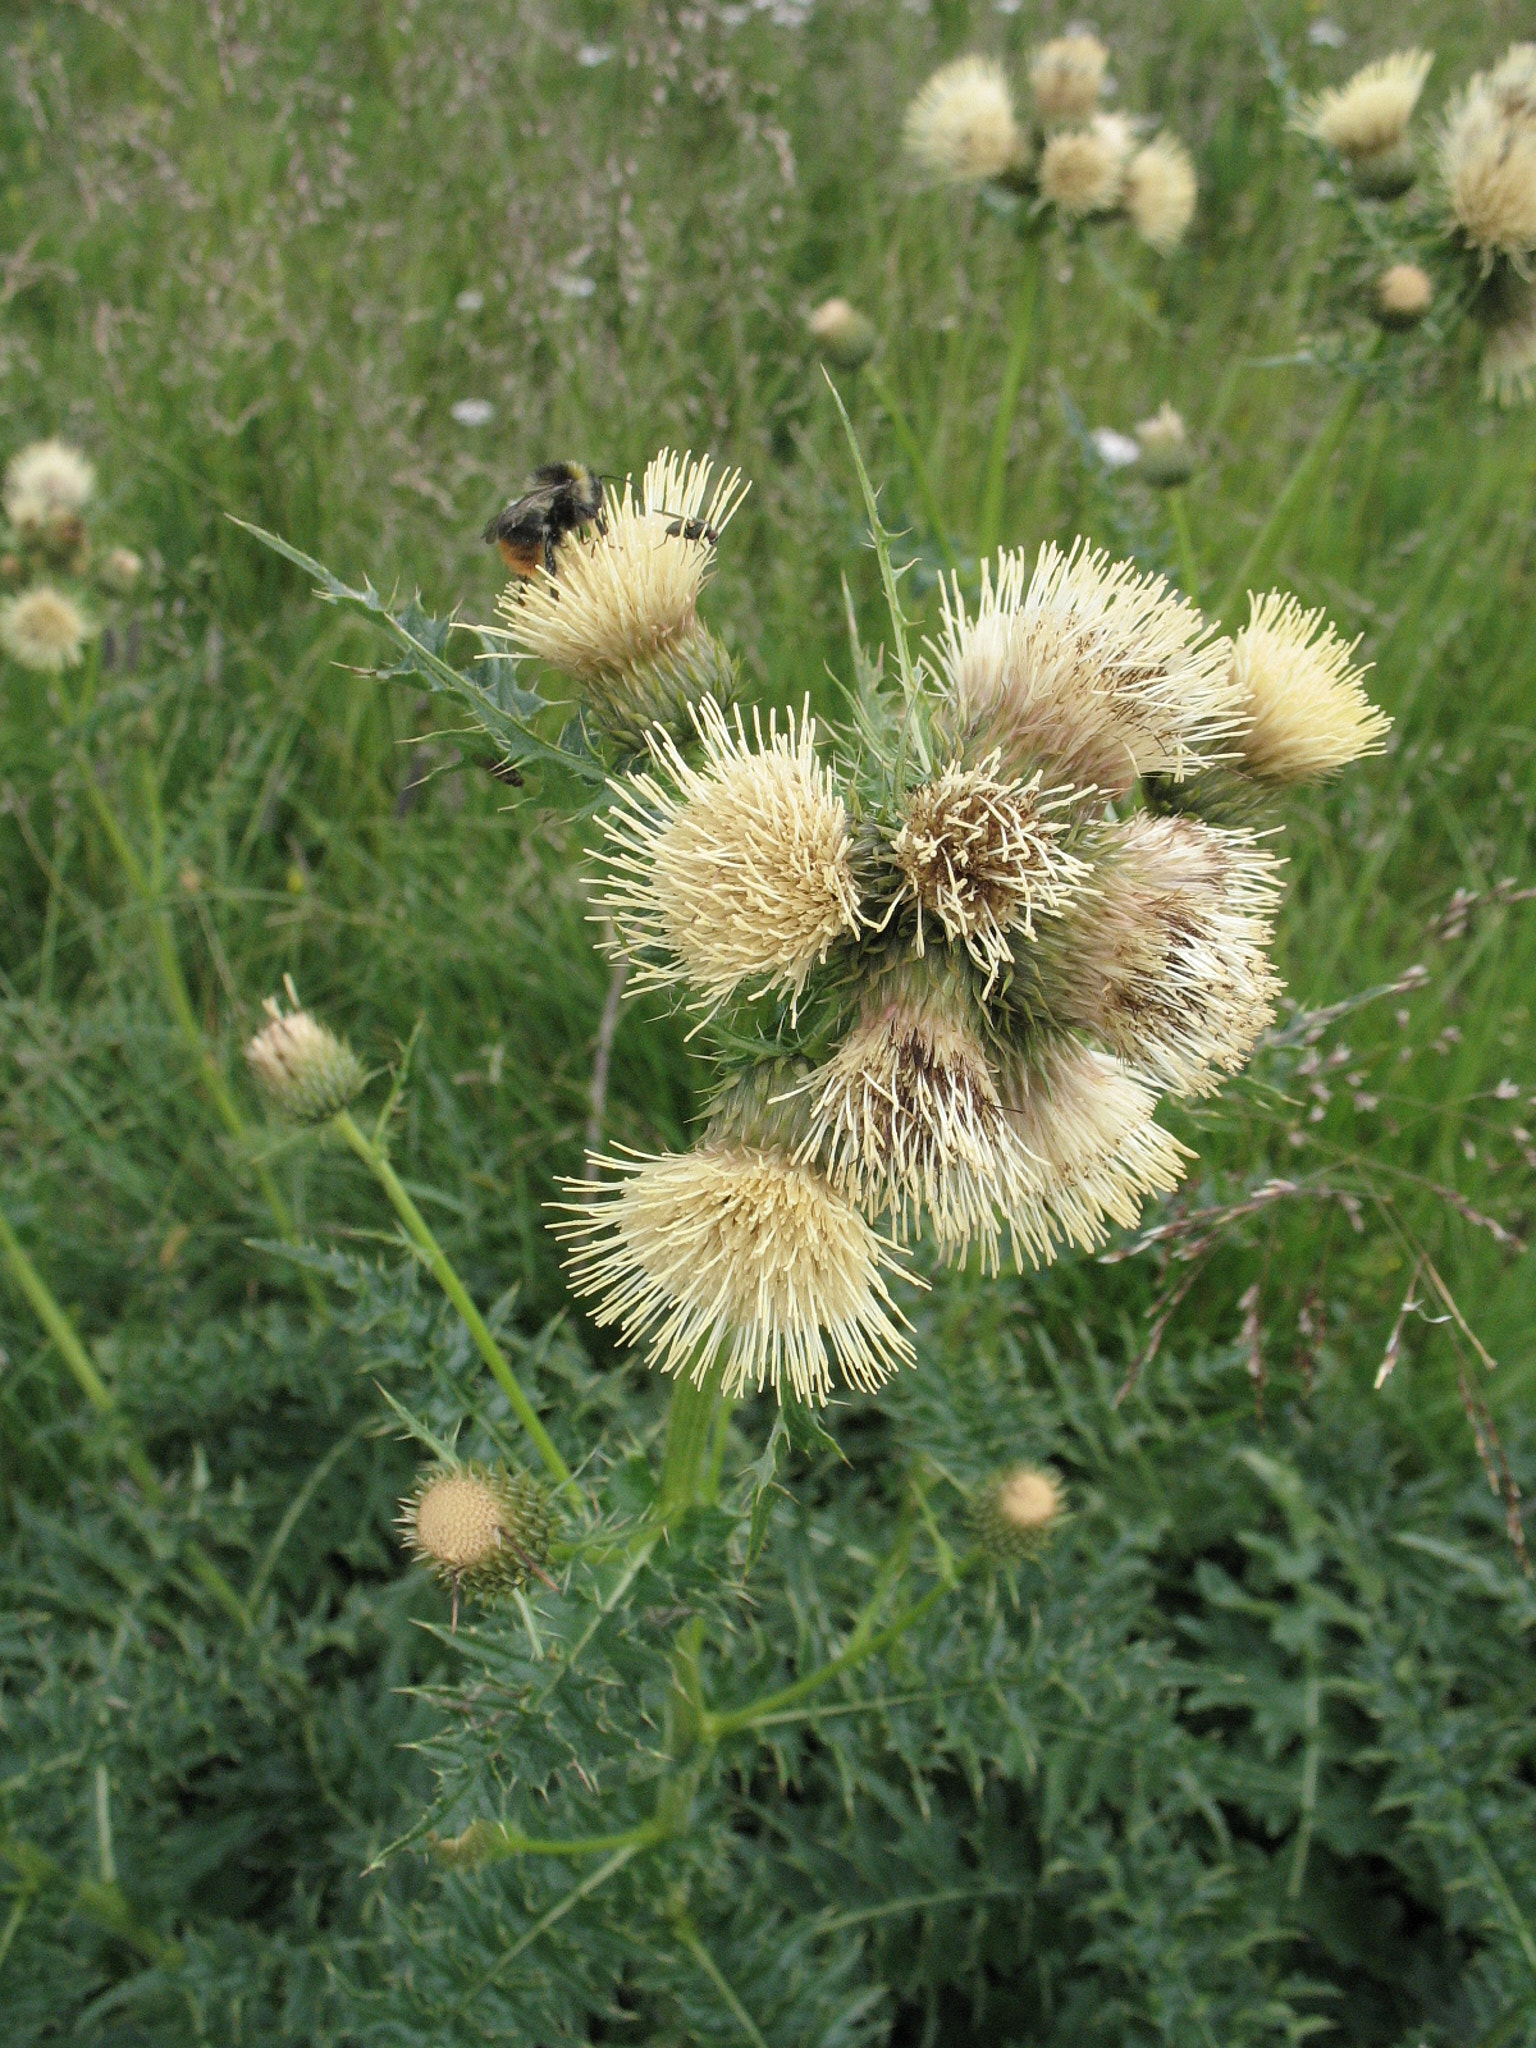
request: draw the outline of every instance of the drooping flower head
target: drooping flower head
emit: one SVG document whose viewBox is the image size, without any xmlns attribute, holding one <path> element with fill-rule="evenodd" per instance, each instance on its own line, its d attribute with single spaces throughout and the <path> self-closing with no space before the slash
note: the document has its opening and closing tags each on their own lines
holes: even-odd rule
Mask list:
<svg viewBox="0 0 1536 2048">
<path fill-rule="evenodd" d="M 1150 484 L 1162 488 L 1171 488 L 1186 483 L 1194 470 L 1194 455 L 1183 418 L 1170 402 L 1164 401 L 1157 413 L 1135 424 L 1134 435 L 1140 450 L 1140 472 Z"/>
<path fill-rule="evenodd" d="M 608 486 L 602 521 L 562 538 L 552 574 L 541 565 L 530 578 L 511 583 L 498 603 L 512 642 L 579 685 L 585 705 L 604 728 L 634 739 L 655 719 L 672 722 L 686 699 L 702 693 L 719 665 L 696 609 L 721 533 L 746 493 L 739 471 L 729 470 L 714 478 L 710 459 L 663 450 L 647 465 L 637 499 L 627 479 L 621 491 Z"/>
<path fill-rule="evenodd" d="M 1031 54 L 1028 73 L 1035 104 L 1042 121 L 1049 126 L 1079 121 L 1095 112 L 1104 89 L 1108 53 L 1104 45 L 1090 32 L 1080 30 L 1050 39 Z"/>
<path fill-rule="evenodd" d="M 654 772 L 634 772 L 615 785 L 617 800 L 602 820 L 606 841 L 595 900 L 638 965 L 634 988 L 686 983 L 711 1007 L 743 989 L 799 994 L 809 973 L 837 940 L 860 925 L 849 821 L 833 772 L 816 757 L 814 719 L 788 714 L 786 733 L 754 711 L 751 740 L 738 710 L 733 722 L 707 697 L 693 715 L 705 762 L 695 770 L 666 733 L 648 735 Z"/>
<path fill-rule="evenodd" d="M 1363 671 L 1352 663 L 1356 643 L 1344 643 L 1321 610 L 1305 611 L 1293 596 L 1275 592 L 1250 598 L 1250 619 L 1233 644 L 1233 680 L 1244 720 L 1238 740 L 1246 767 L 1255 775 L 1282 784 L 1322 779 L 1363 755 L 1381 751 L 1391 721 L 1369 701 L 1363 686 Z"/>
<path fill-rule="evenodd" d="M 23 447 L 7 464 L 4 488 L 4 509 L 13 526 L 21 533 L 46 535 L 62 523 L 77 519 L 95 490 L 95 468 L 77 448 L 55 437 Z"/>
<path fill-rule="evenodd" d="M 1194 166 L 1187 150 L 1173 137 L 1162 133 L 1133 153 L 1126 168 L 1123 183 L 1123 205 L 1138 236 L 1161 254 L 1170 255 L 1183 239 L 1194 216 L 1198 188 Z"/>
<path fill-rule="evenodd" d="M 1002 67 L 993 60 L 972 55 L 943 66 L 931 76 L 908 107 L 904 123 L 904 143 L 909 154 L 923 173 L 944 182 L 978 182 L 998 178 L 1027 164 L 1029 144 L 1016 119 L 1011 89 Z"/>
<path fill-rule="evenodd" d="M 1086 127 L 1060 130 L 1049 138 L 1041 154 L 1039 173 L 1040 193 L 1070 220 L 1115 210 L 1123 199 L 1127 166 L 1134 146 L 1134 131 L 1122 115 L 1098 114 Z"/>
<path fill-rule="evenodd" d="M 573 1246 L 566 1260 L 574 1291 L 597 1300 L 594 1318 L 601 1328 L 617 1325 L 628 1343 L 647 1343 L 649 1363 L 702 1384 L 720 1351 L 722 1388 L 729 1395 L 770 1385 L 782 1400 L 785 1381 L 800 1402 L 826 1402 L 834 1363 L 845 1385 L 872 1392 L 915 1356 L 884 1276 L 902 1270 L 888 1245 L 820 1170 L 773 1145 L 707 1141 L 689 1154 L 598 1161 L 617 1177 L 598 1188 L 575 1182 L 557 1232 Z"/>
<path fill-rule="evenodd" d="M 541 1573 L 549 1554 L 554 1521 L 543 1489 L 529 1475 L 456 1461 L 436 1464 L 423 1473 L 410 1496 L 401 1502 L 397 1522 L 402 1540 L 416 1558 L 457 1594 L 461 1589 L 484 1599 L 511 1592 Z"/>
<path fill-rule="evenodd" d="M 344 1108 L 366 1084 L 366 1070 L 348 1045 L 306 1011 L 297 1008 L 285 1013 L 274 997 L 264 1003 L 268 1021 L 246 1046 L 246 1058 L 264 1094 L 282 1114 L 301 1124 L 324 1122 Z"/>
<path fill-rule="evenodd" d="M 1267 957 L 1279 890 L 1275 859 L 1246 832 L 1219 829 L 1189 817 L 1142 814 L 1102 829 L 1092 888 L 1059 934 L 1056 956 L 1049 966 L 1055 1016 L 1088 1033 L 1132 1071 L 1175 1095 L 1206 1095 L 1245 1063 L 1260 1032 L 1271 1020 L 1279 986 Z"/>
<path fill-rule="evenodd" d="M 1359 70 L 1343 86 L 1323 91 L 1301 104 L 1296 125 L 1307 135 L 1333 149 L 1353 164 L 1399 150 L 1433 62 L 1433 53 L 1412 48 L 1392 54 Z"/>
<path fill-rule="evenodd" d="M 48 585 L 37 585 L 0 603 L 0 647 L 20 665 L 36 672 L 58 674 L 79 664 L 92 629 L 89 620 L 72 598 Z"/>
<path fill-rule="evenodd" d="M 1438 141 L 1438 165 L 1455 225 L 1487 269 L 1500 257 L 1506 258 L 1524 275 L 1536 247 L 1536 44 L 1518 44 L 1491 72 L 1477 74 L 1449 105 Z"/>
</svg>

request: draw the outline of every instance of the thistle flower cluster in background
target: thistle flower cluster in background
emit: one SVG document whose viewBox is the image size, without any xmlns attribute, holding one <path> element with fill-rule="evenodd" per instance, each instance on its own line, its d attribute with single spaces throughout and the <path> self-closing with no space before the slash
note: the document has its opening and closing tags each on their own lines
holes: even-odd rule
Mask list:
<svg viewBox="0 0 1536 2048">
<path fill-rule="evenodd" d="M 1100 107 L 1108 88 L 1106 49 L 1093 34 L 1079 31 L 1051 40 L 1033 51 L 1028 70 L 1033 119 L 1020 123 L 1008 74 L 996 60 L 972 55 L 944 66 L 929 79 L 907 109 L 903 137 L 909 157 L 924 176 L 943 183 L 989 183 L 1029 197 L 1070 227 L 1091 217 L 1124 215 L 1141 238 L 1165 256 L 1180 244 L 1194 215 L 1198 180 L 1184 145 L 1165 132 L 1146 137 L 1148 122 Z"/>
<path fill-rule="evenodd" d="M 0 602 L 0 652 L 20 666 L 40 674 L 58 675 L 79 665 L 96 627 L 90 613 L 72 590 L 93 566 L 92 547 L 86 514 L 97 485 L 94 467 L 79 450 L 57 437 L 26 445 L 6 466 L 3 493 L 5 531 L 0 546 L 0 583 L 11 590 Z M 94 564 L 101 588 L 119 597 L 131 593 L 143 566 L 134 551 L 116 546 Z"/>
<path fill-rule="evenodd" d="M 1278 985 L 1269 961 L 1279 862 L 1253 822 L 1266 797 L 1380 746 L 1386 722 L 1366 698 L 1352 652 L 1321 619 L 1278 594 L 1256 600 L 1250 625 L 1230 640 L 1162 581 L 1086 546 L 998 555 L 969 604 L 957 578 L 945 590 L 941 631 L 898 694 L 866 673 L 848 729 L 822 737 L 809 713 L 747 712 L 689 677 L 729 675 L 696 608 L 714 538 L 742 488 L 733 475 L 709 493 L 710 464 L 662 453 L 639 494 L 611 493 L 606 525 L 563 540 L 546 588 L 515 587 L 502 606 L 515 645 L 561 665 L 594 723 L 645 750 L 615 775 L 593 863 L 593 910 L 631 966 L 628 988 L 674 990 L 718 1075 L 705 1130 L 689 1153 L 594 1160 L 600 1181 L 574 1184 L 560 1221 L 575 1289 L 661 1368 L 702 1379 L 718 1360 L 725 1385 L 824 1401 L 834 1380 L 871 1390 L 914 1353 L 889 1281 L 921 1233 L 944 1260 L 1044 1264 L 1068 1243 L 1091 1249 L 1178 1181 L 1189 1153 L 1153 1119 L 1159 1096 L 1202 1097 L 1239 1069 L 1271 1016 Z M 1237 788 L 1244 823 L 1214 823 L 1214 795 Z"/>
</svg>

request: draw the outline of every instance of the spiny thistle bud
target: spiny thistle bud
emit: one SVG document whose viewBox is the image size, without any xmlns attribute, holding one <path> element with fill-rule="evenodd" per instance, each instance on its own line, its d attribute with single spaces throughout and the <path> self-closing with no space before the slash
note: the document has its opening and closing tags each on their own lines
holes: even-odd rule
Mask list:
<svg viewBox="0 0 1536 2048">
<path fill-rule="evenodd" d="M 1536 250 L 1536 44 L 1514 45 L 1494 71 L 1476 75 L 1448 108 L 1438 141 L 1438 165 L 1455 223 L 1488 270 L 1501 255 L 1521 267 Z"/>
<path fill-rule="evenodd" d="M 1363 687 L 1363 671 L 1351 662 L 1357 642 L 1345 644 L 1320 609 L 1306 613 L 1294 597 L 1273 591 L 1262 597 L 1250 594 L 1250 622 L 1237 634 L 1233 649 L 1233 681 L 1245 719 L 1238 742 L 1246 766 L 1255 776 L 1287 784 L 1322 779 L 1363 755 L 1381 751 L 1391 720 L 1371 703 Z"/>
<path fill-rule="evenodd" d="M 246 1057 L 264 1094 L 278 1111 L 294 1121 L 307 1124 L 326 1121 L 346 1107 L 366 1083 L 366 1071 L 351 1049 L 306 1011 L 298 1009 L 285 1013 L 275 998 L 268 998 L 264 1006 L 269 1020 L 246 1047 Z"/>
<path fill-rule="evenodd" d="M 110 550 L 99 566 L 97 573 L 102 584 L 119 595 L 127 595 L 134 589 L 141 575 L 143 566 L 142 559 L 134 550 L 120 546 Z"/>
<path fill-rule="evenodd" d="M 1014 958 L 1008 935 L 1015 927 L 1026 940 L 1035 937 L 1034 914 L 1055 912 L 1088 870 L 1060 843 L 1066 820 L 1056 815 L 1075 793 L 1069 790 L 1042 792 L 1040 770 L 1027 780 L 1002 778 L 998 752 L 972 768 L 955 761 L 907 796 L 902 823 L 890 843 L 890 855 L 905 880 L 897 902 L 911 900 L 917 911 L 916 952 L 924 951 L 924 916 L 939 924 L 948 943 L 962 945 L 987 978 L 984 994 L 989 994 L 1003 966 Z"/>
<path fill-rule="evenodd" d="M 18 533 L 50 543 L 65 534 L 72 543 L 78 539 L 79 516 L 95 490 L 94 466 L 75 448 L 60 439 L 52 438 L 23 447 L 7 465 L 4 488 L 4 510 Z"/>
<path fill-rule="evenodd" d="M 1122 201 L 1126 171 L 1133 147 L 1133 132 L 1128 121 L 1120 115 L 1097 115 L 1087 127 L 1059 131 L 1048 139 L 1041 156 L 1039 178 L 1041 194 L 1069 221 L 1114 210 Z"/>
<path fill-rule="evenodd" d="M 422 1475 L 411 1495 L 401 1502 L 397 1522 L 404 1544 L 457 1596 L 461 1590 L 486 1600 L 517 1590 L 532 1577 L 541 1576 L 549 1555 L 554 1524 L 546 1493 L 530 1475 L 468 1463 L 438 1463 Z"/>
<path fill-rule="evenodd" d="M 1373 289 L 1373 312 L 1379 324 L 1388 329 L 1407 329 L 1416 326 L 1429 311 L 1434 295 L 1432 280 L 1419 265 L 1405 262 L 1391 265 L 1376 278 Z"/>
<path fill-rule="evenodd" d="M 776 989 L 797 997 L 809 973 L 839 937 L 857 930 L 860 920 L 848 817 L 832 771 L 816 760 L 814 719 L 790 713 L 785 735 L 770 712 L 766 739 L 756 710 L 751 743 L 738 711 L 733 725 L 708 697 L 692 715 L 705 757 L 703 773 L 689 766 L 668 734 L 647 736 L 656 773 L 632 773 L 618 787 L 618 800 L 602 820 L 606 840 L 596 902 L 639 967 L 634 989 L 686 982 L 715 1007 L 749 983 L 753 994 Z"/>
<path fill-rule="evenodd" d="M 1058 1476 L 1049 1470 L 1021 1464 L 993 1476 L 975 1491 L 969 1506 L 969 1520 L 978 1545 L 992 1562 L 1008 1568 L 1036 1553 L 1062 1523 L 1066 1513 L 1065 1491 Z"/>
<path fill-rule="evenodd" d="M 729 470 L 711 485 L 711 460 L 661 450 L 644 471 L 638 501 L 627 479 L 621 493 L 608 487 L 602 519 L 560 541 L 553 574 L 541 564 L 532 577 L 512 582 L 498 602 L 511 641 L 579 684 L 586 709 L 603 728 L 634 741 L 655 720 L 674 723 L 686 702 L 712 686 L 719 689 L 730 665 L 697 616 L 697 601 L 709 574 L 720 535 L 746 493 L 739 471 Z"/>
<path fill-rule="evenodd" d="M 598 1160 L 618 1177 L 603 1185 L 569 1182 L 568 1218 L 554 1228 L 575 1247 L 566 1260 L 575 1293 L 598 1298 L 593 1319 L 602 1327 L 618 1324 L 627 1343 L 649 1340 L 649 1363 L 702 1385 L 718 1352 L 726 1346 L 721 1385 L 729 1396 L 770 1385 L 781 1399 L 786 1378 L 798 1401 L 826 1403 L 834 1360 L 846 1385 L 872 1392 L 915 1356 L 883 1276 L 903 1271 L 891 1248 L 818 1169 L 771 1145 L 710 1141 L 683 1155 Z"/>
<path fill-rule="evenodd" d="M 1522 313 L 1486 330 L 1481 367 L 1483 395 L 1505 406 L 1530 401 L 1536 391 L 1536 294 L 1531 294 Z"/>
<path fill-rule="evenodd" d="M 822 303 L 808 317 L 807 326 L 821 353 L 836 366 L 850 371 L 859 369 L 874 353 L 878 337 L 873 323 L 842 297 L 833 297 Z"/>
<path fill-rule="evenodd" d="M 1194 216 L 1198 187 L 1193 163 L 1185 147 L 1171 136 L 1160 135 L 1134 153 L 1125 171 L 1123 205 L 1136 233 L 1160 254 L 1170 255 L 1183 239 Z"/>
<path fill-rule="evenodd" d="M 1103 93 L 1108 56 L 1105 46 L 1090 32 L 1080 30 L 1046 41 L 1031 54 L 1028 70 L 1029 80 L 1039 118 L 1048 126 L 1082 120 L 1094 112 Z"/>
<path fill-rule="evenodd" d="M 1433 53 L 1413 49 L 1395 53 L 1360 70 L 1340 87 L 1324 91 L 1301 103 L 1295 124 L 1303 133 L 1337 151 L 1367 188 L 1387 196 L 1413 180 L 1412 160 L 1404 151 L 1408 125 L 1434 60 Z"/>
<path fill-rule="evenodd" d="M 1029 144 L 1016 119 L 1011 90 L 1001 66 L 987 57 L 967 56 L 945 66 L 931 76 L 906 110 L 903 143 L 921 172 L 945 182 L 980 182 L 1020 172 L 1029 160 Z"/>
<path fill-rule="evenodd" d="M 1160 488 L 1174 488 L 1187 482 L 1194 470 L 1194 456 L 1183 418 L 1169 402 L 1164 401 L 1156 414 L 1136 424 L 1133 431 L 1140 451 L 1140 472 L 1148 483 Z"/>
<path fill-rule="evenodd" d="M 48 585 L 38 585 L 0 604 L 0 647 L 20 665 L 36 672 L 56 674 L 78 665 L 93 627 L 73 599 Z"/>
</svg>

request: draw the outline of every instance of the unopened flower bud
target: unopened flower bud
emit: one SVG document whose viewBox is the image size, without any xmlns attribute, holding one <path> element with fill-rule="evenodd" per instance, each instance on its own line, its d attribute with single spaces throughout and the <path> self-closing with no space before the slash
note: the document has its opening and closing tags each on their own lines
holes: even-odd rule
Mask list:
<svg viewBox="0 0 1536 2048">
<path fill-rule="evenodd" d="M 351 1048 L 303 1009 L 284 1013 L 275 999 L 269 998 L 265 1006 L 269 1020 L 248 1044 L 245 1055 L 265 1095 L 282 1114 L 300 1123 L 320 1123 L 339 1113 L 359 1093 L 366 1080 L 366 1072 Z"/>
<path fill-rule="evenodd" d="M 141 557 L 133 550 L 122 546 L 111 549 L 101 563 L 98 571 L 101 583 L 120 596 L 130 593 L 139 580 L 143 566 Z"/>
<path fill-rule="evenodd" d="M 1194 452 L 1190 445 L 1184 421 L 1171 404 L 1165 401 L 1155 415 L 1136 424 L 1134 432 L 1140 451 L 1140 472 L 1147 482 L 1159 488 L 1172 488 L 1186 483 L 1194 469 Z"/>
<path fill-rule="evenodd" d="M 1425 317 L 1433 301 L 1433 282 L 1419 265 L 1404 262 L 1392 265 L 1380 274 L 1374 285 L 1375 317 L 1383 327 L 1395 329 L 1411 328 Z"/>
<path fill-rule="evenodd" d="M 1063 1519 L 1066 1508 L 1065 1491 L 1058 1476 L 1045 1468 L 1021 1465 L 992 1477 L 973 1495 L 969 1517 L 979 1545 L 995 1564 L 1013 1565 L 1038 1551 Z"/>
<path fill-rule="evenodd" d="M 808 328 L 821 353 L 837 366 L 850 371 L 859 369 L 874 353 L 878 338 L 874 324 L 843 297 L 832 297 L 816 308 L 808 317 Z"/>
<path fill-rule="evenodd" d="M 401 1504 L 397 1523 L 406 1546 L 445 1584 L 485 1599 L 517 1590 L 532 1577 L 544 1575 L 553 1531 L 553 1516 L 543 1488 L 529 1475 L 474 1464 L 440 1463 L 424 1473 L 412 1494 Z"/>
</svg>

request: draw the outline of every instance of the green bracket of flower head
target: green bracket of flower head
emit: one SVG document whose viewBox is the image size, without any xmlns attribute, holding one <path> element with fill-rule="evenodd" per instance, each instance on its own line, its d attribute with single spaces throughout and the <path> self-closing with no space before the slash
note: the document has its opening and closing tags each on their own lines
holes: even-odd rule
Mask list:
<svg viewBox="0 0 1536 2048">
<path fill-rule="evenodd" d="M 456 697 L 511 764 L 536 766 L 572 777 L 592 790 L 605 788 L 608 771 L 599 757 L 585 748 L 552 744 L 541 737 L 527 721 L 549 707 L 543 697 L 517 687 L 509 659 L 497 658 L 492 688 L 454 669 L 439 652 L 455 622 L 432 619 L 414 597 L 403 606 L 391 606 L 366 579 L 360 589 L 344 584 L 322 563 L 275 535 L 238 517 L 232 522 L 313 578 L 319 599 L 367 618 L 393 641 L 403 657 L 391 668 L 372 672 L 382 679 L 416 676 L 431 690 Z"/>
<path fill-rule="evenodd" d="M 882 523 L 876 497 L 849 417 L 833 379 L 822 369 L 845 432 L 864 500 L 872 543 L 875 550 L 892 628 L 892 635 L 906 710 L 898 762 L 899 782 L 906 749 L 910 744 L 924 777 L 931 773 L 932 763 L 928 742 L 928 718 L 918 670 L 912 658 L 907 634 L 908 622 L 903 611 L 889 547 L 890 536 Z"/>
</svg>

